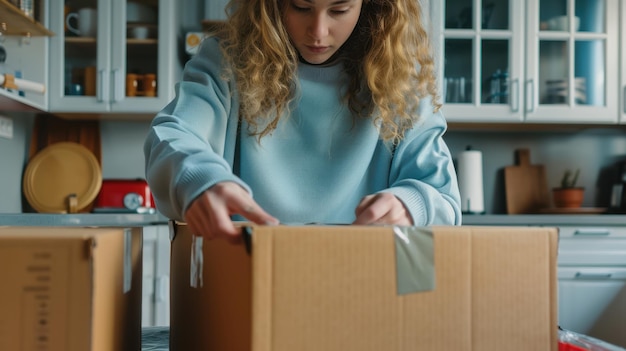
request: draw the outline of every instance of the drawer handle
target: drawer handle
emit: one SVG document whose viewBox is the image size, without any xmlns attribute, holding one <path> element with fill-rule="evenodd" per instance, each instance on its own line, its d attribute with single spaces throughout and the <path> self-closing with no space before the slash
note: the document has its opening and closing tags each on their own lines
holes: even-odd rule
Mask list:
<svg viewBox="0 0 626 351">
<path fill-rule="evenodd" d="M 602 236 L 606 236 L 610 235 L 610 231 L 607 229 L 587 229 L 583 230 L 577 230 L 572 234 L 575 235 L 583 235 Z"/>
<path fill-rule="evenodd" d="M 574 275 L 576 279 L 587 279 L 602 280 L 609 279 L 613 276 L 612 275 L 611 273 L 586 273 L 578 272 Z"/>
</svg>

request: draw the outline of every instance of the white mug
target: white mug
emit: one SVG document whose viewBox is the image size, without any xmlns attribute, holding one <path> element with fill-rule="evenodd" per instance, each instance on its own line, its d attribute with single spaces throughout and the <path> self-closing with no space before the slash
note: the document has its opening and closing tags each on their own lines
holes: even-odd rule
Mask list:
<svg viewBox="0 0 626 351">
<path fill-rule="evenodd" d="M 96 37 L 97 33 L 97 10 L 92 8 L 81 8 L 77 12 L 73 12 L 67 15 L 66 20 L 66 24 L 69 31 L 77 35 L 84 37 Z M 76 27 L 71 24 L 71 19 L 75 19 L 77 23 Z"/>
</svg>

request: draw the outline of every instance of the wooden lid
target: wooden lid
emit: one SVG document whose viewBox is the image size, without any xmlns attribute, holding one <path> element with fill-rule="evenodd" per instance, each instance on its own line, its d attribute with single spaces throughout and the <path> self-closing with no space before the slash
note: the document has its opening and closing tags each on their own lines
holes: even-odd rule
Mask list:
<svg viewBox="0 0 626 351">
<path fill-rule="evenodd" d="M 26 168 L 23 181 L 23 191 L 28 202 L 37 212 L 52 213 L 68 213 L 78 212 L 90 205 L 99 193 L 102 183 L 102 175 L 98 161 L 91 151 L 78 143 L 70 142 L 58 142 L 45 148 L 35 155 Z"/>
</svg>

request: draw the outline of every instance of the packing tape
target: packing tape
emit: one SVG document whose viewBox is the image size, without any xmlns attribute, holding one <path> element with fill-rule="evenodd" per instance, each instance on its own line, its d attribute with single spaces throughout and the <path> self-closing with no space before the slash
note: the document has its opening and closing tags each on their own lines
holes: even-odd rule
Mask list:
<svg viewBox="0 0 626 351">
<path fill-rule="evenodd" d="M 394 226 L 396 258 L 397 290 L 397 295 L 402 295 L 425 291 L 430 291 L 435 289 L 434 249 L 433 234 L 431 229 L 422 227 L 406 227 Z"/>
</svg>

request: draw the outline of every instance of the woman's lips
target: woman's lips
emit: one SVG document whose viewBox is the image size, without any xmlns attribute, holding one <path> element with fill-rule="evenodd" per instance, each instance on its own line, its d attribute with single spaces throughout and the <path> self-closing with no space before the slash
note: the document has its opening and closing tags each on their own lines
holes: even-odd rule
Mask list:
<svg viewBox="0 0 626 351">
<path fill-rule="evenodd" d="M 329 48 L 328 46 L 310 46 L 306 45 L 307 49 L 312 53 L 319 54 L 325 53 Z"/>
</svg>

